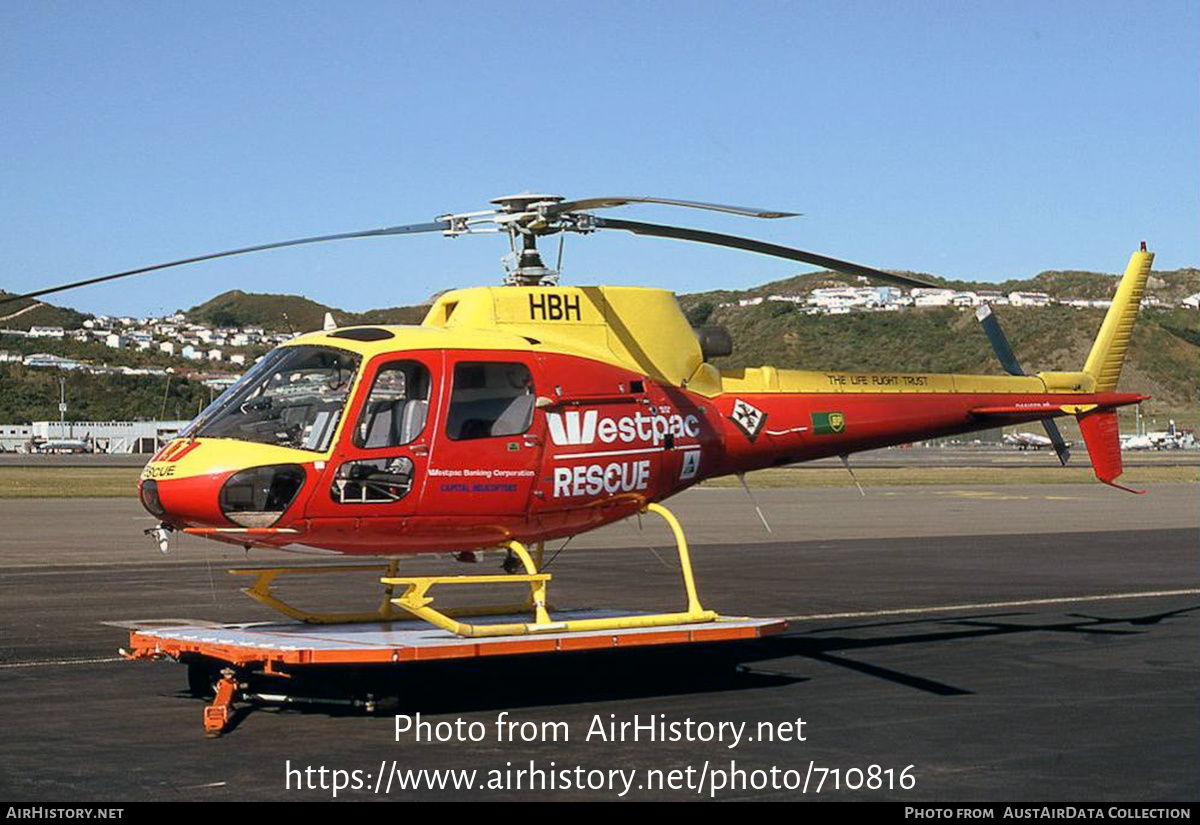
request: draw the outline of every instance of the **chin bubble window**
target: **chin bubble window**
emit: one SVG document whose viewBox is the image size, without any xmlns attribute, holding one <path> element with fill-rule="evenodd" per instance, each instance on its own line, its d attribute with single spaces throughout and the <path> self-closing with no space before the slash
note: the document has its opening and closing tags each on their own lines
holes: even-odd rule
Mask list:
<svg viewBox="0 0 1200 825">
<path fill-rule="evenodd" d="M 295 499 L 305 481 L 305 471 L 300 465 L 275 465 L 248 469 L 236 473 L 225 482 L 219 493 L 219 504 L 224 515 L 232 522 L 245 527 L 260 528 L 269 527 L 277 521 Z"/>
<path fill-rule="evenodd" d="M 518 435 L 527 431 L 532 421 L 535 397 L 531 373 L 526 365 L 520 363 L 498 362 L 463 362 L 455 365 L 447 423 L 447 436 L 454 440 L 468 440 L 492 437 Z"/>
</svg>

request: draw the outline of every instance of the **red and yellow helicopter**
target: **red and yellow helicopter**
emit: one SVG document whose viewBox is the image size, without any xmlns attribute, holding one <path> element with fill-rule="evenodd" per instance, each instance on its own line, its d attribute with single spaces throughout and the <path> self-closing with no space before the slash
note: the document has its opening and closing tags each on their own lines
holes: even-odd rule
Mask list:
<svg viewBox="0 0 1200 825">
<path fill-rule="evenodd" d="M 1025 374 L 986 307 L 979 316 L 1008 375 L 818 372 L 770 367 L 719 370 L 711 361 L 730 352 L 729 335 L 719 328 L 692 329 L 669 291 L 645 288 L 560 286 L 536 248 L 539 237 L 610 230 L 731 247 L 906 286 L 931 286 L 920 279 L 738 236 L 597 216 L 594 211 L 638 202 L 705 209 L 758 218 L 790 217 L 791 213 L 654 198 L 620 197 L 567 201 L 557 196 L 527 194 L 496 199 L 487 211 L 443 215 L 433 222 L 293 240 L 184 259 L 32 292 L 17 299 L 231 255 L 333 240 L 437 232 L 450 236 L 488 232 L 507 233 L 515 256 L 504 286 L 455 290 L 439 296 L 420 326 L 356 326 L 303 334 L 265 355 L 145 466 L 139 486 L 141 502 L 161 523 L 151 531 L 164 548 L 173 530 L 240 545 L 385 558 L 383 603 L 372 613 L 311 614 L 283 601 L 271 589 L 278 574 L 329 571 L 321 567 L 260 569 L 248 595 L 304 621 L 388 620 L 415 616 L 464 637 L 628 628 L 714 621 L 698 600 L 682 527 L 661 502 L 704 479 L 1010 424 L 1042 421 L 1063 463 L 1068 452 L 1052 418 L 1076 416 L 1098 480 L 1115 486 L 1121 467 L 1116 409 L 1145 397 L 1115 391 L 1153 256 L 1144 247 L 1134 253 L 1086 362 L 1080 371 Z M 676 538 L 688 603 L 683 612 L 555 622 L 547 607 L 543 545 L 649 510 L 665 518 Z M 529 586 L 529 621 L 471 624 L 467 616 L 509 612 L 513 606 L 452 611 L 434 609 L 429 589 L 440 584 L 490 585 L 515 582 Z M 401 576 L 398 559 L 422 553 L 465 553 L 492 548 L 507 550 L 504 575 Z"/>
</svg>

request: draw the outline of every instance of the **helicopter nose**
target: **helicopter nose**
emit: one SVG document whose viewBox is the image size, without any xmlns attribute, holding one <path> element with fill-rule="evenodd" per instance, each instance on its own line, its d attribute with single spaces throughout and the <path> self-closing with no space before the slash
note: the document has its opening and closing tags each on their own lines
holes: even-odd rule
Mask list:
<svg viewBox="0 0 1200 825">
<path fill-rule="evenodd" d="M 296 500 L 307 479 L 305 467 L 295 464 L 280 464 L 191 476 L 186 478 L 143 478 L 139 484 L 139 497 L 144 508 L 165 523 L 181 527 L 218 527 L 232 525 L 255 528 L 269 527 L 276 523 Z"/>
<path fill-rule="evenodd" d="M 179 479 L 143 478 L 139 483 L 139 497 L 144 509 L 165 523 L 175 527 L 212 527 L 225 525 L 226 521 L 220 509 L 218 501 L 219 490 L 224 480 L 221 475 L 202 475 Z"/>
</svg>

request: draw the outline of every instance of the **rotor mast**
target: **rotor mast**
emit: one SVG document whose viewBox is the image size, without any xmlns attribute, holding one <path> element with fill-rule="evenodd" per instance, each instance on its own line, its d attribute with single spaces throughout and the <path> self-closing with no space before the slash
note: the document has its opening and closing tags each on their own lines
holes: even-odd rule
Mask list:
<svg viewBox="0 0 1200 825">
<path fill-rule="evenodd" d="M 563 196 L 525 193 L 518 195 L 500 197 L 490 201 L 498 207 L 497 223 L 508 232 L 516 259 L 516 266 L 508 268 L 505 278 L 505 284 L 515 286 L 537 286 L 557 281 L 558 272 L 546 266 L 537 247 L 538 235 L 561 231 L 560 227 L 546 219 L 541 208 L 565 201 Z M 516 249 L 518 237 L 520 241 L 520 250 Z"/>
</svg>

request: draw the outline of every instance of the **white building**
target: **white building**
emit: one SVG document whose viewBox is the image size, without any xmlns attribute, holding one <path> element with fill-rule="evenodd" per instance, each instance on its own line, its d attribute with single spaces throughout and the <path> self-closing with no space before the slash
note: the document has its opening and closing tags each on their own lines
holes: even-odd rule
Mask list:
<svg viewBox="0 0 1200 825">
<path fill-rule="evenodd" d="M 23 452 L 32 435 L 31 427 L 27 425 L 0 424 L 0 452 Z"/>
<path fill-rule="evenodd" d="M 1033 306 L 1038 307 L 1050 305 L 1051 301 L 1050 296 L 1045 293 L 1035 292 L 1013 292 L 1008 295 L 1009 303 L 1014 306 Z"/>
<path fill-rule="evenodd" d="M 830 312 L 837 310 L 847 310 L 851 307 L 866 310 L 894 308 L 901 297 L 900 290 L 891 286 L 875 287 L 854 287 L 847 286 L 812 289 L 807 298 L 808 304 Z"/>
<path fill-rule="evenodd" d="M 65 334 L 63 328 L 58 326 L 32 326 L 28 332 L 29 337 L 38 338 L 44 337 L 62 339 Z"/>
<path fill-rule="evenodd" d="M 950 305 L 956 293 L 951 289 L 916 287 L 911 292 L 914 306 L 921 307 L 937 307 Z"/>
<path fill-rule="evenodd" d="M 56 368 L 66 370 L 73 370 L 82 367 L 81 363 L 73 359 L 66 358 L 46 353 L 36 353 L 23 358 L 23 362 L 24 366 L 32 368 Z"/>
<path fill-rule="evenodd" d="M 35 442 L 62 440 L 84 440 L 93 445 L 96 452 L 120 453 L 151 453 L 173 438 L 191 422 L 176 420 L 172 421 L 77 421 L 73 422 L 45 421 L 33 422 L 30 428 L 30 438 Z"/>
</svg>

